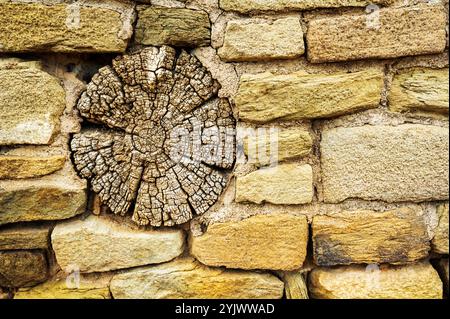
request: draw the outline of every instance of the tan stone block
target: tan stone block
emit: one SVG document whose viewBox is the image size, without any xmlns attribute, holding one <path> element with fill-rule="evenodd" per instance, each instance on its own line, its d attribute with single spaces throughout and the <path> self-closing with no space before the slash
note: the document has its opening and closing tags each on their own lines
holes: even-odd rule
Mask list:
<svg viewBox="0 0 450 319">
<path fill-rule="evenodd" d="M 81 180 L 67 176 L 50 175 L 40 179 L 36 179 L 16 181 L 0 181 L 0 225 L 5 224 L 24 221 L 55 220 L 66 219 L 85 212 L 86 202 L 86 183 Z"/>
<path fill-rule="evenodd" d="M 275 163 L 302 157 L 308 155 L 312 150 L 313 141 L 311 135 L 308 130 L 296 127 L 290 128 L 282 128 L 267 132 L 265 130 L 263 134 L 258 134 L 247 136 L 244 140 L 244 153 L 248 158 L 248 162 L 261 166 L 269 165 L 271 163 Z"/>
<path fill-rule="evenodd" d="M 39 65 L 36 63 L 25 62 L 15 59 L 0 59 L 0 83 L 2 83 L 2 88 L 0 91 L 0 116 L 2 120 L 0 122 L 0 145 L 23 144 L 49 144 L 52 138 L 59 129 L 59 118 L 65 107 L 65 92 L 58 79 L 39 69 Z M 0 41 L 3 33 L 0 31 Z M 2 16 L 0 8 L 0 20 Z M 2 24 L 0 21 L 0 29 Z"/>
<path fill-rule="evenodd" d="M 62 155 L 56 156 L 41 157 L 29 156 L 7 156 L 0 155 L 0 179 L 16 179 L 38 177 L 50 174 L 62 168 L 66 160 L 66 157 Z"/>
<path fill-rule="evenodd" d="M 342 73 L 326 75 L 308 74 L 300 72 L 284 75 L 273 75 L 269 73 L 254 75 L 246 74 L 241 77 L 239 90 L 235 100 L 239 113 L 239 117 L 242 121 L 261 123 L 269 122 L 275 120 L 290 120 L 305 119 L 326 118 L 378 107 L 381 99 L 381 94 L 384 84 L 384 72 L 380 69 L 368 69 L 363 71 L 351 73 Z"/>
<path fill-rule="evenodd" d="M 442 283 L 435 269 L 427 262 L 405 266 L 382 266 L 379 268 L 373 265 L 367 266 L 346 266 L 335 268 L 316 268 L 310 273 L 309 280 L 309 290 L 312 298 L 321 299 L 442 299 L 443 293 Z"/>
<path fill-rule="evenodd" d="M 35 285 L 46 280 L 48 271 L 46 258 L 44 252 L 34 251 L 0 251 L 0 286 L 9 288 L 22 287 L 26 287 Z"/>
<path fill-rule="evenodd" d="M 227 27 L 225 32 L 224 45 L 219 49 L 218 53 L 222 60 L 230 62 L 252 61 L 282 59 L 292 59 L 303 55 L 305 51 L 302 28 L 300 22 L 300 17 L 290 17 L 272 21 L 258 22 L 261 20 L 237 20 L 228 22 Z"/>
<path fill-rule="evenodd" d="M 315 263 L 321 266 L 331 266 L 336 265 L 384 263 L 397 264 L 409 263 L 427 257 L 430 247 L 428 234 L 424 216 L 409 208 L 402 208 L 391 211 L 380 212 L 370 211 L 352 211 L 337 213 L 330 216 L 320 215 L 313 217 L 312 228 L 313 249 Z"/>
<path fill-rule="evenodd" d="M 311 165 L 291 164 L 282 164 L 275 167 L 263 168 L 242 177 L 238 177 L 236 181 L 236 202 L 251 202 L 259 204 L 265 202 L 275 204 L 303 204 L 312 202 L 314 190 L 313 189 L 313 174 Z"/>
<path fill-rule="evenodd" d="M 295 216 L 283 214 L 273 214 L 269 215 L 257 215 L 241 221 L 233 221 L 213 224 L 209 226 L 206 232 L 201 236 L 191 238 L 191 254 L 202 263 L 211 266 L 224 266 L 228 268 L 253 269 L 292 270 L 302 267 L 307 253 L 308 233 L 308 224 L 305 216 Z"/>
<path fill-rule="evenodd" d="M 0 300 L 5 299 L 10 299 L 11 297 L 10 298 L 10 293 L 5 289 L 0 288 Z"/>
<path fill-rule="evenodd" d="M 92 275 L 82 275 L 78 278 L 73 278 L 73 274 L 67 277 L 61 276 L 34 287 L 30 288 L 24 288 L 15 293 L 14 299 L 110 299 L 109 283 L 111 279 L 111 275 L 96 274 Z"/>
<path fill-rule="evenodd" d="M 136 42 L 140 44 L 158 46 L 162 45 L 183 46 L 193 47 L 202 46 L 206 46 L 210 44 L 210 36 L 211 30 L 210 21 L 207 13 L 203 11 L 199 11 L 181 8 L 156 8 L 148 6 L 137 6 L 138 16 L 138 21 L 136 26 L 135 37 Z"/>
<path fill-rule="evenodd" d="M 99 272 L 165 262 L 172 260 L 183 252 L 184 244 L 184 235 L 181 229 L 169 229 L 149 231 L 142 231 L 119 224 L 105 217 L 99 217 L 92 215 L 84 220 L 76 220 L 58 224 L 53 231 L 51 236 L 52 246 L 59 266 L 68 273 L 74 264 L 83 273 Z"/>
<path fill-rule="evenodd" d="M 50 226 L 13 226 L 13 227 L 0 230 L 0 250 L 7 250 L 30 249 L 48 249 L 49 245 Z"/>
<path fill-rule="evenodd" d="M 433 251 L 440 254 L 449 254 L 449 204 L 448 203 L 437 206 L 437 211 L 439 218 L 439 222 L 438 226 L 435 230 L 435 235 L 432 242 Z"/>
<path fill-rule="evenodd" d="M 370 14 L 340 15 L 314 19 L 309 22 L 307 36 L 308 58 L 312 63 L 342 61 L 372 58 L 393 58 L 405 56 L 438 53 L 444 52 L 446 45 L 446 14 L 442 5 L 425 5 L 409 7 L 381 9 Z"/>
<path fill-rule="evenodd" d="M 78 3 L 46 5 L 39 3 L 7 2 L 1 1 L 0 6 L 0 52 L 125 52 L 128 41 L 132 34 L 132 24 L 134 17 L 132 4 L 109 1 L 105 3 L 90 3 L 83 5 Z"/>
<path fill-rule="evenodd" d="M 433 112 L 447 114 L 449 110 L 449 69 L 427 69 L 421 68 L 419 69 L 410 69 L 400 71 L 394 78 L 389 96 L 389 106 L 391 111 L 398 112 L 418 112 L 416 111 Z"/>
<path fill-rule="evenodd" d="M 392 3 L 392 0 L 376 0 L 372 1 L 360 0 L 257 0 L 259 1 L 251 0 L 220 0 L 220 6 L 223 10 L 230 11 L 235 11 L 244 13 L 248 13 L 254 11 L 275 11 L 298 10 L 306 10 L 318 8 L 327 8 L 350 7 L 364 7 L 372 3 L 386 5 Z"/>
<path fill-rule="evenodd" d="M 324 130 L 322 134 L 321 147 L 321 161 L 323 188 L 323 195 L 325 202 L 336 203 L 352 198 L 357 198 L 367 200 L 380 200 L 388 202 L 444 200 L 448 200 L 449 188 L 449 133 L 448 128 L 429 125 L 413 124 L 406 124 L 395 126 L 368 126 L 346 128 L 342 127 Z"/>
<path fill-rule="evenodd" d="M 190 258 L 182 258 L 166 264 L 127 271 L 112 278 L 110 289 L 114 299 L 240 299 L 280 299 L 283 295 L 283 283 L 276 277 L 268 273 L 236 271 L 205 267 Z"/>
</svg>

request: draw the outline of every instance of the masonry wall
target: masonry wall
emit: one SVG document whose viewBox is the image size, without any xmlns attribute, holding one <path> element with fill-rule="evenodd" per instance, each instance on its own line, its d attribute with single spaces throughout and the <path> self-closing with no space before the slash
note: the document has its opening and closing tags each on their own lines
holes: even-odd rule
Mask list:
<svg viewBox="0 0 450 319">
<path fill-rule="evenodd" d="M 448 291 L 449 139 L 448 116 L 448 1 L 381 0 L 377 1 L 271 0 L 156 0 L 126 1 L 0 0 L 0 298 L 434 298 L 444 298 Z M 236 159 L 223 192 L 209 211 L 175 227 L 136 226 L 129 216 L 116 216 L 76 171 L 70 149 L 72 137 L 88 124 L 81 116 L 76 104 L 96 72 L 118 55 L 137 52 L 144 47 L 166 45 L 185 50 L 197 58 L 221 85 L 218 95 L 230 101 L 236 122 Z"/>
</svg>

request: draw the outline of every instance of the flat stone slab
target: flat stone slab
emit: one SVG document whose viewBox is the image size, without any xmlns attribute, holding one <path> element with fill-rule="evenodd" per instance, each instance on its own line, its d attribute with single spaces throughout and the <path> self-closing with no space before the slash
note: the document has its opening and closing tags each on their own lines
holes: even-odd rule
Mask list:
<svg viewBox="0 0 450 319">
<path fill-rule="evenodd" d="M 0 251 L 0 286 L 11 288 L 33 286 L 46 280 L 48 274 L 47 261 L 44 253 L 39 251 L 30 251 L 22 250 L 20 251 Z"/>
<path fill-rule="evenodd" d="M 235 100 L 239 113 L 239 117 L 242 121 L 256 123 L 265 123 L 277 120 L 294 120 L 328 118 L 374 108 L 379 106 L 384 85 L 384 72 L 380 69 L 367 69 L 367 70 L 351 73 L 317 74 L 310 74 L 299 72 L 282 75 L 274 75 L 270 73 L 256 74 L 245 74 L 241 76 L 239 90 Z"/>
<path fill-rule="evenodd" d="M 60 80 L 41 70 L 38 62 L 26 62 L 16 59 L 0 59 L 0 83 L 2 83 L 2 88 L 0 92 L 0 115 L 1 119 L 0 126 L 0 145 L 25 144 L 49 144 L 59 129 L 60 122 L 59 119 L 65 107 L 65 91 L 61 85 Z M 2 24 L 0 21 L 0 43 L 3 34 L 10 34 L 7 32 L 1 32 Z M 0 4 L 0 16 L 3 16 L 1 9 L 2 4 Z"/>
<path fill-rule="evenodd" d="M 18 222 L 48 220 L 60 220 L 69 218 L 85 212 L 87 199 L 86 190 L 87 187 L 85 182 L 73 176 L 67 175 L 63 176 L 53 174 L 39 179 L 33 179 L 17 181 L 11 180 L 0 180 L 0 225 L 5 224 Z"/>
<path fill-rule="evenodd" d="M 211 26 L 208 14 L 206 12 L 181 8 L 166 8 L 162 7 L 158 8 L 142 5 L 137 6 L 138 18 L 135 33 L 135 39 L 137 43 L 145 45 L 155 45 L 153 46 L 167 45 L 189 47 L 209 46 L 211 39 Z"/>
<path fill-rule="evenodd" d="M 236 202 L 250 202 L 260 204 L 264 202 L 275 204 L 304 204 L 312 202 L 314 190 L 313 187 L 313 174 L 312 167 L 309 165 L 291 163 L 287 164 L 281 164 L 275 167 L 263 168 L 242 177 L 238 177 L 236 181 Z"/>
<path fill-rule="evenodd" d="M 304 54 L 305 50 L 302 28 L 300 22 L 300 17 L 291 17 L 270 21 L 263 22 L 248 20 L 235 20 L 228 22 L 225 34 L 224 45 L 219 49 L 218 53 L 222 60 L 232 62 L 253 61 L 283 59 L 294 59 L 299 57 Z"/>
<path fill-rule="evenodd" d="M 306 39 L 308 59 L 313 63 L 345 61 L 350 60 L 377 58 L 391 58 L 444 52 L 446 45 L 446 16 L 444 6 L 434 4 L 432 5 L 423 5 L 400 8 L 383 8 L 370 14 L 365 13 L 352 15 L 334 15 L 327 17 L 320 17 L 309 22 Z"/>
<path fill-rule="evenodd" d="M 305 216 L 295 216 L 284 214 L 273 214 L 269 215 L 258 215 L 236 222 L 213 223 L 203 235 L 191 238 L 191 253 L 202 263 L 211 266 L 224 266 L 228 268 L 254 269 L 291 270 L 301 268 L 305 259 L 308 240 L 308 224 Z"/>
<path fill-rule="evenodd" d="M 133 6 L 131 2 L 107 1 L 98 2 L 88 1 L 83 1 L 84 5 L 78 2 L 71 4 L 50 4 L 15 2 L 0 2 L 0 52 L 85 52 L 92 53 L 115 52 L 124 52 L 133 31 L 132 26 L 134 19 Z"/>
<path fill-rule="evenodd" d="M 367 211 L 348 211 L 334 214 L 329 216 L 319 215 L 313 217 L 312 228 L 313 249 L 315 263 L 321 266 L 327 266 L 357 264 L 379 264 L 383 263 L 398 264 L 410 263 L 427 257 L 430 249 L 430 242 L 425 217 L 415 210 L 408 208 L 402 208 L 383 212 Z"/>
<path fill-rule="evenodd" d="M 7 250 L 30 249 L 44 249 L 44 250 L 49 248 L 50 226 L 13 226 L 13 227 L 4 229 L 0 229 L 0 250 Z"/>
<path fill-rule="evenodd" d="M 346 266 L 335 268 L 317 268 L 312 271 L 309 276 L 309 290 L 312 298 L 321 299 L 442 299 L 443 295 L 443 286 L 438 274 L 429 262 L 425 262 L 406 266 L 381 266 L 381 269 L 375 265 L 365 266 Z"/>
<path fill-rule="evenodd" d="M 357 198 L 367 200 L 380 200 L 388 202 L 447 200 L 449 195 L 449 133 L 448 128 L 429 125 L 413 124 L 406 124 L 395 126 L 369 126 L 327 129 L 323 131 L 321 143 L 321 161 L 324 201 L 330 203 L 337 203 L 352 198 Z"/>
<path fill-rule="evenodd" d="M 411 69 L 401 70 L 394 78 L 391 89 L 389 93 L 389 107 L 391 111 L 398 112 L 417 112 L 421 111 L 448 114 L 449 110 L 449 68 L 439 69 L 417 68 Z"/>
</svg>

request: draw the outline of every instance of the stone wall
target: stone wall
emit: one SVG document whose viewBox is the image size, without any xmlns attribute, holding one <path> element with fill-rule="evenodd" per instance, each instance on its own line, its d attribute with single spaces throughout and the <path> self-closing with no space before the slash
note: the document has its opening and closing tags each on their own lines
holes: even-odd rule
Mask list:
<svg viewBox="0 0 450 319">
<path fill-rule="evenodd" d="M 448 115 L 448 1 L 432 0 L 327 0 L 140 0 L 136 1 L 120 0 L 0 0 L 0 298 L 444 298 L 448 292 L 449 140 Z M 146 225 L 144 208 L 137 217 L 114 215 L 118 199 L 109 193 L 112 187 L 124 196 L 114 174 L 96 184 L 80 177 L 91 176 L 73 163 L 80 159 L 71 150 L 71 140 L 85 128 L 98 132 L 104 129 L 91 123 L 79 107 L 80 97 L 97 72 L 119 55 L 165 45 L 174 47 L 182 58 L 181 48 L 195 57 L 221 85 L 210 89 L 229 101 L 236 121 L 236 157 L 233 163 L 221 163 L 218 174 L 232 166 L 212 200 L 205 188 L 193 190 L 192 198 L 201 193 L 198 202 L 190 201 L 190 208 L 203 214 L 177 222 L 164 219 L 168 208 L 163 206 L 164 228 Z M 100 122 L 111 127 L 126 116 L 108 111 Z M 196 85 L 187 68 L 185 74 L 201 91 L 212 81 L 205 70 Z M 225 104 L 214 104 L 208 114 L 217 118 Z M 106 85 L 99 97 L 121 89 Z M 109 157 L 122 164 L 127 151 Z M 118 99 L 101 104 L 107 109 Z M 127 199 L 130 211 L 136 203 Z"/>
</svg>

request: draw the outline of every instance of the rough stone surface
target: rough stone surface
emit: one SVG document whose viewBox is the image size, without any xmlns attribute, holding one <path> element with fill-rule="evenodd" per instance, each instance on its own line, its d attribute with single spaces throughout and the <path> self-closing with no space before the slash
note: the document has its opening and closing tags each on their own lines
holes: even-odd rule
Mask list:
<svg viewBox="0 0 450 319">
<path fill-rule="evenodd" d="M 13 227 L 0 230 L 0 250 L 34 249 L 48 249 L 49 245 L 50 226 L 13 226 Z"/>
<path fill-rule="evenodd" d="M 258 134 L 247 136 L 244 140 L 244 152 L 248 159 L 248 162 L 260 166 L 264 166 L 273 163 L 281 162 L 298 158 L 308 155 L 312 150 L 313 141 L 310 133 L 305 129 L 295 127 L 290 128 L 281 128 L 271 133 L 264 132 L 263 134 Z"/>
<path fill-rule="evenodd" d="M 244 121 L 261 123 L 276 120 L 312 119 L 332 117 L 344 114 L 377 107 L 380 102 L 383 85 L 383 73 L 381 69 L 369 69 L 361 72 L 324 75 L 316 75 L 299 72 L 286 75 L 273 75 L 269 73 L 254 75 L 246 74 L 241 77 L 239 90 L 235 100 L 239 113 L 239 118 Z"/>
<path fill-rule="evenodd" d="M 140 231 L 116 224 L 108 218 L 91 215 L 86 219 L 59 223 L 53 231 L 51 237 L 52 245 L 58 263 L 62 269 L 68 272 L 74 264 L 83 273 L 99 272 L 165 262 L 172 260 L 183 252 L 184 244 L 183 230 Z"/>
<path fill-rule="evenodd" d="M 430 248 L 430 244 L 424 217 L 410 208 L 403 208 L 385 212 L 363 211 L 342 212 L 331 216 L 314 216 L 312 224 L 312 233 L 314 257 L 315 263 L 321 266 L 326 266 L 356 264 L 379 264 L 383 263 L 398 264 L 413 262 L 426 257 Z"/>
<path fill-rule="evenodd" d="M 114 276 L 110 287 L 112 294 L 115 299 L 131 298 L 136 299 L 277 299 L 283 296 L 283 283 L 275 276 L 265 273 L 259 273 L 207 268 L 189 258 L 177 260 L 171 263 L 137 270 L 133 270 Z"/>
<path fill-rule="evenodd" d="M 116 58 L 111 66 L 104 67 L 96 74 L 79 100 L 78 107 L 83 117 L 92 122 L 106 124 L 112 130 L 96 129 L 86 129 L 74 136 L 71 145 L 75 166 L 81 176 L 90 180 L 94 191 L 99 194 L 101 200 L 116 214 L 125 215 L 136 201 L 132 219 L 140 225 L 169 226 L 186 223 L 196 214 L 203 214 L 215 203 L 227 182 L 226 170 L 233 166 L 235 155 L 235 122 L 230 104 L 226 99 L 215 99 L 219 85 L 196 58 L 183 51 L 177 57 L 175 49 L 168 47 L 149 47 L 139 52 Z"/>
<path fill-rule="evenodd" d="M 368 200 L 382 200 L 388 202 L 413 201 L 417 202 L 433 200 L 447 200 L 449 192 L 449 132 L 447 128 L 428 125 L 412 124 L 407 124 L 396 126 L 367 126 L 347 128 L 337 128 L 325 130 L 322 135 L 321 148 L 321 160 L 323 187 L 323 195 L 325 202 L 337 203 L 350 198 L 356 198 Z"/>
<path fill-rule="evenodd" d="M 312 63 L 342 61 L 369 58 L 392 58 L 405 56 L 437 53 L 444 52 L 446 45 L 446 14 L 442 5 L 425 5 L 402 8 L 389 8 L 381 9 L 370 14 L 344 15 L 336 15 L 324 18 L 317 18 L 309 22 L 307 36 L 308 58 Z"/>
<path fill-rule="evenodd" d="M 449 69 L 410 69 L 401 71 L 395 76 L 389 96 L 390 111 L 401 112 L 408 111 L 412 112 L 416 111 L 434 112 L 447 114 L 449 110 Z"/>
<path fill-rule="evenodd" d="M 0 300 L 5 299 L 10 299 L 11 297 L 10 298 L 10 293 L 7 291 L 1 288 L 0 289 Z"/>
<path fill-rule="evenodd" d="M 9 288 L 33 286 L 46 280 L 47 278 L 47 262 L 44 253 L 36 251 L 0 251 L 0 286 Z"/>
<path fill-rule="evenodd" d="M 59 117 L 62 113 L 65 107 L 65 92 L 58 79 L 41 70 L 36 62 L 25 62 L 15 59 L 0 59 L 0 83 L 2 83 L 2 88 L 0 91 L 0 145 L 23 144 L 48 144 L 59 128 Z M 0 165 L 0 175 L 3 169 L 3 165 Z M 0 8 L 0 17 L 4 18 Z M 3 24 L 0 19 L 0 30 Z M 4 33 L 0 31 L 0 39 Z"/>
<path fill-rule="evenodd" d="M 71 4 L 64 4 L 46 5 L 38 3 L 11 3 L 0 1 L 0 52 L 124 52 L 132 32 L 131 25 L 134 19 L 131 5 L 122 3 L 109 1 L 109 3 L 93 5 L 91 0 L 89 5 Z"/>
<path fill-rule="evenodd" d="M 437 228 L 435 231 L 435 235 L 432 241 L 433 251 L 437 253 L 444 254 L 449 254 L 449 204 L 447 203 L 438 206 L 437 211 L 439 218 L 439 223 Z"/>
<path fill-rule="evenodd" d="M 392 0 L 377 0 L 373 1 L 359 0 L 260 0 L 256 1 L 252 0 L 219 0 L 220 6 L 223 10 L 230 11 L 235 11 L 244 13 L 248 13 L 254 11 L 275 11 L 298 10 L 306 10 L 318 8 L 327 8 L 350 7 L 364 7 L 372 3 L 381 4 L 388 4 L 392 2 Z"/>
<path fill-rule="evenodd" d="M 285 294 L 287 299 L 309 299 L 307 283 L 305 278 L 306 274 L 300 271 L 294 272 L 285 272 L 282 274 L 282 278 L 285 284 Z"/>
<path fill-rule="evenodd" d="M 309 290 L 312 298 L 323 299 L 442 299 L 443 293 L 442 283 L 436 270 L 427 262 L 405 266 L 381 266 L 383 268 L 359 266 L 347 266 L 336 268 L 316 268 L 310 273 L 309 280 Z"/>
<path fill-rule="evenodd" d="M 0 179 L 16 179 L 38 177 L 50 174 L 62 168 L 66 160 L 65 156 L 62 155 L 58 156 L 41 157 L 27 156 L 4 156 L 0 155 Z"/>
<path fill-rule="evenodd" d="M 168 45 L 190 47 L 206 46 L 210 44 L 210 37 L 211 29 L 209 17 L 206 12 L 180 8 L 157 8 L 146 6 L 138 6 L 138 19 L 135 37 L 136 42 L 141 44 L 158 46 L 161 45 Z"/>
<path fill-rule="evenodd" d="M 47 178 L 19 181 L 0 181 L 0 225 L 10 223 L 25 221 L 50 220 L 59 220 L 69 218 L 84 212 L 86 205 L 86 185 L 77 179 L 68 177 L 51 175 Z"/>
<path fill-rule="evenodd" d="M 300 17 L 290 17 L 273 21 L 259 22 L 245 21 L 237 20 L 228 22 L 225 33 L 224 46 L 217 51 L 222 60 L 227 61 L 252 61 L 278 59 L 291 59 L 296 58 L 304 54 L 305 50 L 302 29 L 300 23 Z"/>
<path fill-rule="evenodd" d="M 14 299 L 111 299 L 109 288 L 110 276 L 100 275 L 96 274 L 87 276 L 83 275 L 78 278 L 64 277 L 56 278 L 34 287 L 21 289 L 14 294 Z"/>
<path fill-rule="evenodd" d="M 259 215 L 237 222 L 216 223 L 209 226 L 205 234 L 201 236 L 191 238 L 191 254 L 202 263 L 211 266 L 224 266 L 228 268 L 253 269 L 290 270 L 301 268 L 305 259 L 308 240 L 308 224 L 305 216 L 294 216 L 283 214 L 276 214 L 272 215 Z"/>
<path fill-rule="evenodd" d="M 312 202 L 314 190 L 313 189 L 313 174 L 311 165 L 291 164 L 283 164 L 273 167 L 260 169 L 245 176 L 236 178 L 236 202 L 251 202 L 259 204 L 265 202 L 275 204 L 303 204 Z"/>
</svg>

